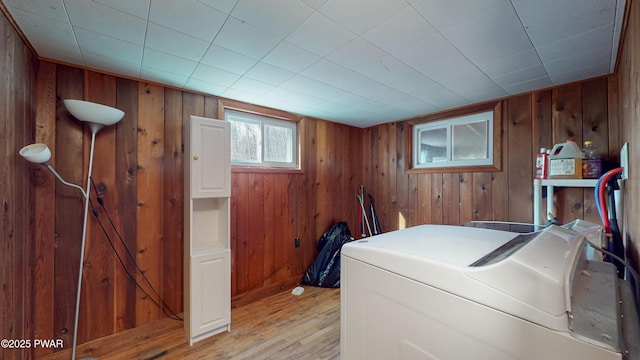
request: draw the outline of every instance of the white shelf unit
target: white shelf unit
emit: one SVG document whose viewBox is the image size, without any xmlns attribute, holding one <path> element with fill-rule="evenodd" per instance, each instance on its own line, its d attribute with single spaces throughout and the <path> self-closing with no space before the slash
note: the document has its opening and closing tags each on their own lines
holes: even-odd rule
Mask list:
<svg viewBox="0 0 640 360">
<path fill-rule="evenodd" d="M 547 191 L 547 212 L 554 207 L 553 199 L 554 187 L 571 187 L 594 188 L 598 180 L 596 179 L 534 179 L 533 186 L 534 210 L 533 208 L 534 224 L 537 225 L 544 225 L 548 217 L 541 214 L 540 215 L 541 209 L 540 205 L 542 200 L 542 187 L 546 187 Z"/>
<path fill-rule="evenodd" d="M 184 184 L 185 190 L 184 227 L 184 328 L 190 344 L 224 331 L 230 331 L 231 309 L 230 299 L 231 291 L 230 209 L 230 128 L 229 123 L 219 120 L 191 116 L 185 125 L 185 141 Z"/>
</svg>

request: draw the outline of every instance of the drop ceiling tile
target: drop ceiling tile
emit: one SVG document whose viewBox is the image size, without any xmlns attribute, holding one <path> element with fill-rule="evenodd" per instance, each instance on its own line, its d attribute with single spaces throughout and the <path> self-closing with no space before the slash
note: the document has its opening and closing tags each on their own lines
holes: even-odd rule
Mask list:
<svg viewBox="0 0 640 360">
<path fill-rule="evenodd" d="M 241 0 L 233 10 L 232 15 L 233 16 L 279 38 L 284 38 L 306 20 L 315 11 L 302 3 L 288 0 L 273 0 L 267 1 Z"/>
<path fill-rule="evenodd" d="M 218 10 L 223 12 L 226 14 L 230 14 L 233 9 L 236 5 L 238 1 L 239 0 L 198 0 L 198 2 Z"/>
<path fill-rule="evenodd" d="M 497 6 L 503 6 L 506 0 L 475 0 L 471 1 L 463 0 L 418 0 L 410 5 L 437 29 L 441 31 L 446 29 L 451 26 L 456 25 L 463 21 L 482 13 Z"/>
<path fill-rule="evenodd" d="M 452 68 L 463 62 L 469 62 L 457 49 L 440 34 L 434 34 L 426 38 L 393 54 L 397 58 L 420 72 L 428 76 L 442 72 L 447 72 L 448 66 L 444 68 L 438 68 L 434 69 L 434 64 L 445 64 L 450 61 L 456 61 L 450 65 Z"/>
<path fill-rule="evenodd" d="M 303 93 L 292 90 L 286 89 L 282 87 L 277 87 L 260 98 L 264 99 L 281 100 L 287 103 L 298 106 L 302 108 L 309 107 L 320 106 L 323 104 L 323 100 Z"/>
<path fill-rule="evenodd" d="M 188 79 L 185 88 L 196 91 L 200 92 L 214 95 L 219 96 L 227 90 L 227 87 L 222 85 L 216 84 L 201 80 L 192 77 Z"/>
<path fill-rule="evenodd" d="M 496 84 L 441 36 L 436 34 L 410 48 L 405 49 L 397 56 L 415 69 L 447 90 L 447 92 L 456 94 L 467 100 L 471 94 L 482 90 L 494 88 Z M 437 99 L 439 94 L 425 93 L 429 96 L 432 96 Z M 437 92 L 439 88 L 428 87 Z M 449 96 L 450 101 L 456 98 Z"/>
<path fill-rule="evenodd" d="M 239 53 L 252 58 L 260 59 L 272 50 L 281 40 L 257 28 L 243 22 L 233 17 L 229 17 L 227 21 L 214 40 L 214 44 Z"/>
<path fill-rule="evenodd" d="M 319 81 L 325 82 L 345 91 L 362 95 L 361 92 L 372 91 L 371 89 L 382 87 L 383 85 L 363 75 L 359 74 L 354 71 L 327 60 L 322 59 L 304 70 L 300 74 Z"/>
<path fill-rule="evenodd" d="M 268 97 L 258 97 L 253 100 L 253 103 L 257 105 L 263 106 L 268 108 L 272 108 L 281 110 L 296 114 L 305 114 L 306 117 L 310 115 L 305 111 L 309 108 L 298 105 L 292 104 L 286 101 L 281 98 L 266 96 Z"/>
<path fill-rule="evenodd" d="M 510 95 L 514 95 L 529 92 L 535 90 L 547 88 L 553 86 L 552 82 L 548 76 L 546 76 L 536 79 L 531 79 L 524 82 L 509 85 L 502 88 Z"/>
<path fill-rule="evenodd" d="M 62 0 L 3 0 L 2 2 L 6 5 L 9 11 L 13 14 L 15 9 L 23 10 L 32 14 L 41 16 L 42 17 L 63 22 L 68 22 L 68 17 Z"/>
<path fill-rule="evenodd" d="M 330 60 L 347 68 L 357 71 L 364 66 L 377 63 L 388 56 L 388 54 L 366 40 L 359 38 L 355 38 L 336 51 L 325 58 Z"/>
<path fill-rule="evenodd" d="M 523 69 L 541 65 L 542 63 L 536 50 L 531 48 L 515 54 L 496 59 L 489 63 L 482 63 L 476 62 L 477 67 L 483 71 L 487 76 L 492 77 L 498 76 L 507 73 L 509 73 Z"/>
<path fill-rule="evenodd" d="M 320 57 L 291 43 L 283 40 L 262 59 L 263 62 L 291 71 L 295 73 L 299 72 L 321 59 Z"/>
<path fill-rule="evenodd" d="M 295 75 L 293 72 L 283 69 L 263 62 L 259 62 L 243 75 L 247 77 L 252 79 L 261 81 L 272 85 L 277 86 L 281 84 L 289 79 Z"/>
<path fill-rule="evenodd" d="M 232 87 L 233 88 L 228 88 L 225 92 L 221 94 L 221 96 L 232 99 L 245 102 L 252 103 L 258 96 L 255 94 L 240 90 L 237 89 Z"/>
<path fill-rule="evenodd" d="M 514 84 L 521 83 L 530 79 L 536 79 L 546 77 L 547 73 L 545 69 L 542 65 L 537 65 L 530 67 L 521 69 L 511 72 L 505 73 L 492 77 L 492 80 L 497 84 L 503 87 Z"/>
<path fill-rule="evenodd" d="M 489 63 L 501 58 L 522 52 L 533 47 L 524 29 L 511 5 L 508 3 L 502 6 L 494 7 L 480 14 L 448 28 L 442 33 L 463 55 L 473 62 Z"/>
<path fill-rule="evenodd" d="M 390 54 L 394 54 L 414 44 L 435 33 L 436 29 L 430 24 L 412 7 L 406 7 L 397 13 L 379 24 L 372 29 L 363 34 L 362 37 L 366 39 L 373 44 Z"/>
<path fill-rule="evenodd" d="M 369 102 L 371 100 L 357 94 L 351 93 L 346 93 L 345 91 L 344 95 L 341 96 L 337 98 L 332 99 L 332 103 L 333 102 L 341 106 L 356 106 L 360 104 Z"/>
<path fill-rule="evenodd" d="M 559 85 L 567 83 L 590 78 L 605 75 L 609 73 L 609 63 L 607 60 L 606 62 L 590 64 L 587 66 L 580 68 L 575 68 L 569 71 L 568 72 L 550 75 L 551 81 L 552 79 L 554 85 Z"/>
<path fill-rule="evenodd" d="M 191 79 L 196 79 L 225 87 L 229 87 L 239 79 L 240 75 L 236 74 L 220 69 L 201 64 L 199 64 L 191 76 Z"/>
<path fill-rule="evenodd" d="M 585 53 L 594 48 L 610 47 L 613 34 L 613 25 L 609 24 L 602 27 L 595 28 L 589 31 L 570 37 L 566 37 L 537 47 L 540 57 L 544 62 L 548 62 L 569 56 L 578 53 Z"/>
<path fill-rule="evenodd" d="M 199 61 L 203 56 L 209 47 L 209 43 L 194 37 L 189 36 L 166 27 L 150 22 L 147 28 L 147 34 L 145 43 L 145 47 L 151 48 L 160 51 L 176 56 L 194 61 Z"/>
<path fill-rule="evenodd" d="M 226 20 L 228 15 L 222 12 L 195 0 L 183 0 L 179 1 L 169 0 L 152 0 L 149 14 L 149 21 L 157 23 L 188 35 L 208 42 L 212 41 Z"/>
<path fill-rule="evenodd" d="M 348 95 L 348 93 L 342 90 L 323 82 L 300 75 L 296 75 L 280 85 L 282 88 L 295 91 L 309 95 L 317 98 L 331 101 L 337 98 Z"/>
<path fill-rule="evenodd" d="M 479 103 L 501 98 L 502 98 L 508 95 L 506 91 L 497 85 L 493 84 L 493 85 L 480 89 L 468 90 L 464 90 L 462 95 L 467 99 L 467 104 Z"/>
<path fill-rule="evenodd" d="M 166 84 L 172 86 L 180 88 L 184 87 L 184 86 L 187 81 L 188 77 L 171 72 L 165 71 L 164 70 L 150 67 L 142 67 L 140 74 L 141 78 L 145 80 L 162 84 Z"/>
<path fill-rule="evenodd" d="M 372 2 L 369 0 L 342 0 L 338 1 L 329 1 L 318 10 L 332 20 L 348 29 L 354 33 L 360 35 L 376 26 L 379 23 L 409 5 L 405 0 L 389 0 Z"/>
<path fill-rule="evenodd" d="M 594 28 L 614 23 L 615 17 L 616 2 L 609 0 L 565 0 L 561 1 L 549 0 L 530 1 L 526 0 L 513 0 L 512 2 L 533 43 L 538 46 L 564 38 L 576 35 Z"/>
<path fill-rule="evenodd" d="M 367 64 L 357 69 L 358 72 L 391 88 L 419 99 L 433 103 L 442 103 L 444 106 L 458 104 L 465 101 L 465 99 L 439 84 L 405 64 L 390 56 L 388 56 L 375 63 Z"/>
<path fill-rule="evenodd" d="M 354 35 L 345 28 L 319 13 L 316 13 L 310 17 L 299 27 L 286 38 L 287 41 L 319 56 L 324 57 L 340 48 L 354 38 Z"/>
<path fill-rule="evenodd" d="M 241 54 L 216 45 L 212 44 L 207 51 L 201 60 L 200 63 L 214 67 L 237 74 L 242 75 L 254 66 L 258 61 L 258 60 Z"/>
<path fill-rule="evenodd" d="M 150 5 L 150 0 L 138 0 L 134 1 L 128 0 L 93 0 L 96 2 L 120 11 L 136 16 L 141 18 L 146 19 L 149 13 Z"/>
<path fill-rule="evenodd" d="M 264 82 L 246 77 L 241 77 L 234 83 L 232 88 L 235 90 L 241 91 L 259 96 L 263 95 L 275 88 L 275 86 Z"/>
<path fill-rule="evenodd" d="M 197 62 L 186 59 L 169 54 L 149 48 L 145 48 L 143 54 L 142 69 L 149 68 L 156 70 L 156 73 L 165 72 L 168 74 L 172 74 L 189 77 L 193 72 L 197 65 Z"/>
<path fill-rule="evenodd" d="M 326 4 L 328 0 L 300 0 L 301 2 L 310 7 L 313 9 L 317 10 L 319 9 Z"/>
<path fill-rule="evenodd" d="M 104 54 L 99 54 L 84 50 L 82 55 L 85 65 L 86 66 L 93 69 L 101 70 L 120 75 L 136 78 L 140 77 L 140 72 L 141 66 L 140 62 L 135 63 L 122 60 L 122 58 L 113 58 Z"/>
<path fill-rule="evenodd" d="M 12 15 L 20 27 L 22 31 L 36 50 L 39 56 L 47 58 L 59 60 L 74 64 L 84 65 L 82 59 L 78 46 L 73 35 L 73 30 L 69 24 L 61 22 L 30 13 L 19 9 L 14 9 Z"/>
<path fill-rule="evenodd" d="M 65 0 L 65 2 L 70 21 L 73 27 L 79 27 L 136 44 L 143 45 L 146 33 L 146 29 L 147 21 L 137 17 L 114 9 L 92 1 L 80 0 Z"/>
<path fill-rule="evenodd" d="M 83 53 L 88 52 L 98 55 L 102 55 L 108 57 L 112 60 L 116 60 L 134 64 L 138 64 L 138 70 L 142 60 L 143 48 L 141 45 L 135 44 L 80 28 L 76 28 L 75 33 L 79 46 Z M 108 65 L 108 62 L 102 65 Z"/>
<path fill-rule="evenodd" d="M 609 61 L 611 57 L 610 48 L 606 47 L 604 48 L 593 48 L 583 52 L 573 54 L 564 58 L 551 61 L 545 63 L 545 67 L 548 73 L 553 76 L 554 75 L 569 72 L 577 68 L 586 67 L 592 64 L 597 64 Z"/>
</svg>

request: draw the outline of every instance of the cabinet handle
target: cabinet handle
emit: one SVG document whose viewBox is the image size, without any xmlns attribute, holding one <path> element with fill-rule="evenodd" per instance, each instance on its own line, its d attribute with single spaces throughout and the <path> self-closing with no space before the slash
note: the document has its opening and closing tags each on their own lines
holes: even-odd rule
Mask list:
<svg viewBox="0 0 640 360">
<path fill-rule="evenodd" d="M 193 159 L 196 160 L 198 160 L 200 158 L 196 155 L 194 155 Z"/>
</svg>

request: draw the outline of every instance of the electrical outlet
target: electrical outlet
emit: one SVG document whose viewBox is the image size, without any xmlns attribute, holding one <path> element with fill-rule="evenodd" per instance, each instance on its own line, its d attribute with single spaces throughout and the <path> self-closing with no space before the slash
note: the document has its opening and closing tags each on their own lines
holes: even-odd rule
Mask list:
<svg viewBox="0 0 640 360">
<path fill-rule="evenodd" d="M 300 247 L 300 238 L 297 238 L 297 236 L 294 240 L 294 245 L 296 248 Z"/>
<path fill-rule="evenodd" d="M 624 180 L 628 179 L 629 169 L 628 170 L 629 165 L 628 150 L 628 143 L 625 142 L 625 143 L 622 148 L 620 154 L 620 158 L 621 166 L 623 169 L 621 176 L 621 179 Z"/>
</svg>

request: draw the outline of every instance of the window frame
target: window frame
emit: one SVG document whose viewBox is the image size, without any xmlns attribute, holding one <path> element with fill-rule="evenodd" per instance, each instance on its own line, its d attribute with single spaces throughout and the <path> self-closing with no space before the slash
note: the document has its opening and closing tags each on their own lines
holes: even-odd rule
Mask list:
<svg viewBox="0 0 640 360">
<path fill-rule="evenodd" d="M 409 122 L 411 129 L 408 133 L 409 138 L 407 148 L 408 155 L 407 173 L 436 173 L 459 172 L 492 172 L 501 171 L 502 147 L 502 117 L 501 102 L 470 107 L 414 119 Z M 434 124 L 433 128 L 449 126 L 448 132 L 451 132 L 450 128 L 456 123 L 458 119 L 470 118 L 483 113 L 494 112 L 491 121 L 492 125 L 487 130 L 490 137 L 493 137 L 493 144 L 489 144 L 488 151 L 492 156 L 492 160 L 487 160 L 481 164 L 467 163 L 459 162 L 459 166 L 452 162 L 444 163 L 435 163 L 429 166 L 416 166 L 416 156 L 420 156 L 416 150 L 418 145 L 416 139 L 416 129 L 427 124 Z M 450 140 L 452 136 L 448 135 L 447 147 L 451 147 Z"/>
<path fill-rule="evenodd" d="M 303 157 L 301 144 L 303 143 L 304 125 L 303 118 L 284 111 L 273 109 L 229 99 L 218 99 L 218 117 L 226 121 L 225 115 L 226 111 L 233 111 L 245 114 L 249 117 L 254 117 L 261 119 L 272 120 L 276 122 L 283 121 L 292 123 L 295 137 L 293 147 L 295 153 L 293 154 L 295 166 L 272 166 L 271 164 L 255 163 L 238 163 L 232 162 L 231 167 L 233 172 L 275 173 L 302 173 Z"/>
</svg>

